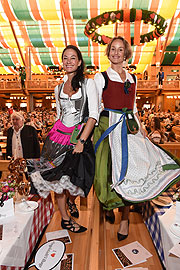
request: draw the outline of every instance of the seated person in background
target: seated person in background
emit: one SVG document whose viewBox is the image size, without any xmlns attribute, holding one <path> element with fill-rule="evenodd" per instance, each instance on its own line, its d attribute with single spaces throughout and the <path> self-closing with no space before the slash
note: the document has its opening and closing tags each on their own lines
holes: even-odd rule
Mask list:
<svg viewBox="0 0 180 270">
<path fill-rule="evenodd" d="M 41 124 L 36 116 L 34 116 L 34 125 L 36 129 L 37 130 L 41 130 L 42 124 Z"/>
<path fill-rule="evenodd" d="M 173 120 L 172 126 L 176 126 L 179 125 L 179 119 L 174 118 L 176 119 Z"/>
<path fill-rule="evenodd" d="M 150 131 L 151 132 L 150 122 L 149 119 L 145 119 L 144 123 L 144 127 L 149 135 Z"/>
<path fill-rule="evenodd" d="M 151 141 L 156 144 L 164 143 L 164 135 L 161 129 L 161 125 L 160 121 L 158 117 L 153 117 L 151 120 L 151 129 L 152 131 L 150 132 L 148 136 Z"/>
<path fill-rule="evenodd" d="M 30 118 L 26 118 L 25 124 L 27 125 L 31 125 L 31 119 Z"/>
<path fill-rule="evenodd" d="M 29 159 L 30 158 L 39 158 L 40 156 L 40 147 L 38 138 L 37 133 L 35 128 L 29 125 L 24 125 L 24 119 L 23 115 L 19 112 L 13 112 L 11 115 L 12 127 L 9 128 L 7 132 L 7 142 L 6 153 L 7 157 L 21 158 Z M 37 193 L 31 182 L 31 192 L 32 194 Z"/>
<path fill-rule="evenodd" d="M 45 142 L 47 136 L 50 130 L 50 126 L 49 128 L 43 127 L 42 128 L 41 134 L 42 142 Z"/>
<path fill-rule="evenodd" d="M 171 130 L 168 135 L 168 142 L 178 142 L 178 140 L 176 138 L 176 134 Z"/>
<path fill-rule="evenodd" d="M 10 127 L 11 127 L 11 123 L 10 122 L 6 122 L 5 125 L 4 129 L 3 130 L 3 136 L 7 136 L 7 132 Z"/>
<path fill-rule="evenodd" d="M 172 126 L 169 124 L 165 126 L 165 130 L 164 134 L 166 137 L 168 141 L 168 136 L 170 131 L 172 130 Z"/>
<path fill-rule="evenodd" d="M 168 135 L 166 134 L 166 130 L 164 125 L 165 124 L 161 123 L 161 131 L 163 135 L 163 143 L 166 143 L 168 140 Z"/>
</svg>

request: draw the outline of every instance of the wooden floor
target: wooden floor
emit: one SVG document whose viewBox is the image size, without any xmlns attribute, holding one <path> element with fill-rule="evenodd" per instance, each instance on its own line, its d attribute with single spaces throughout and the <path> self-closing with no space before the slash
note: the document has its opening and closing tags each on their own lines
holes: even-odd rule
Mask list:
<svg viewBox="0 0 180 270">
<path fill-rule="evenodd" d="M 147 268 L 150 270 L 161 270 L 163 269 L 148 231 L 142 219 L 141 214 L 134 212 L 130 212 L 130 221 L 129 234 L 128 238 L 120 242 L 117 239 L 117 232 L 121 217 L 121 213 L 115 210 L 115 224 L 112 225 L 105 221 L 103 211 L 100 206 L 98 200 L 91 190 L 88 200 L 87 207 L 81 207 L 79 198 L 76 199 L 77 206 L 80 210 L 80 218 L 76 221 L 89 228 L 86 232 L 79 234 L 69 232 L 72 242 L 72 243 L 66 245 L 66 253 L 74 253 L 74 270 L 111 270 L 120 269 L 121 266 L 112 251 L 112 249 L 136 241 L 140 242 L 153 256 L 145 262 L 136 266 Z M 55 204 L 55 212 L 51 221 L 46 230 L 46 232 L 61 230 L 61 216 Z M 45 233 L 40 244 L 40 245 L 46 242 Z M 36 268 L 32 266 L 31 270 L 35 270 Z"/>
</svg>

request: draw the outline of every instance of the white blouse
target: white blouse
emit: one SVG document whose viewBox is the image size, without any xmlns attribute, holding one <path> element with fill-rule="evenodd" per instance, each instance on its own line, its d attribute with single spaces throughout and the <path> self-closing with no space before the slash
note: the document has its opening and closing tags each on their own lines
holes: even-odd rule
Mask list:
<svg viewBox="0 0 180 270">
<path fill-rule="evenodd" d="M 101 73 L 97 73 L 94 78 L 94 79 L 98 92 L 99 108 L 99 112 L 103 111 L 102 110 L 102 97 L 103 89 L 105 85 L 105 80 L 102 74 Z M 110 80 L 123 83 L 123 80 L 122 82 L 121 78 L 117 72 L 110 67 L 107 70 L 107 74 L 110 79 Z M 124 70 L 126 74 L 126 81 L 127 79 L 131 82 L 129 83 L 134 83 L 134 80 L 130 73 L 126 70 Z M 138 111 L 136 105 L 136 100 L 135 98 L 133 112 L 136 113 Z M 136 87 L 137 85 L 137 79 L 136 81 Z"/>
<path fill-rule="evenodd" d="M 66 109 L 65 122 L 67 126 L 72 126 L 78 122 L 78 111 L 77 113 L 74 107 L 74 101 L 82 97 L 81 88 L 74 94 L 70 97 L 66 94 L 63 91 L 63 87 L 61 91 L 60 97 L 66 99 L 66 101 L 61 101 L 63 102 Z M 99 113 L 98 112 L 98 94 L 95 83 L 92 79 L 88 79 L 86 85 L 86 90 L 88 102 L 89 117 L 94 118 L 98 122 Z M 58 119 L 60 118 L 61 114 L 61 110 L 59 102 L 59 90 L 58 86 L 56 86 L 54 91 L 55 91 L 56 104 L 57 118 Z M 64 78 L 64 82 L 66 82 L 68 78 L 67 79 L 67 75 L 65 75 Z"/>
</svg>

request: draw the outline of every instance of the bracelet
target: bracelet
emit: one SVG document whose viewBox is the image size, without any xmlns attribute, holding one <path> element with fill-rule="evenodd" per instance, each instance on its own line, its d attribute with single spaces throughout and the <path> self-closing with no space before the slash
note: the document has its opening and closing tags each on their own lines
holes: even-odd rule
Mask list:
<svg viewBox="0 0 180 270">
<path fill-rule="evenodd" d="M 80 138 L 79 140 L 81 144 L 85 144 L 86 141 L 85 140 Z"/>
</svg>

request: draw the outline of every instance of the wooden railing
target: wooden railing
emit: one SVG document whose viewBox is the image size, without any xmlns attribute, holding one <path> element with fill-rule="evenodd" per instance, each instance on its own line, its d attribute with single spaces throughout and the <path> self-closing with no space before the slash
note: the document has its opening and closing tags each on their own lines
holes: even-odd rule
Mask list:
<svg viewBox="0 0 180 270">
<path fill-rule="evenodd" d="M 52 80 L 34 80 L 30 81 L 27 81 L 25 82 L 26 88 L 29 92 L 42 91 L 54 91 L 55 86 L 60 83 L 58 82 L 60 81 Z M 11 92 L 11 93 L 15 92 L 17 93 L 21 93 L 22 91 L 21 83 L 18 81 L 1 81 L 0 84 L 0 93 L 7 93 Z"/>
<path fill-rule="evenodd" d="M 138 80 L 137 83 L 137 88 L 140 89 L 157 89 L 158 87 L 158 81 L 154 80 Z"/>
<path fill-rule="evenodd" d="M 26 89 L 30 92 L 39 91 L 45 91 L 43 90 L 49 91 L 53 91 L 56 85 L 60 83 L 60 81 L 52 80 L 54 79 L 49 80 L 43 78 L 43 80 L 26 80 L 25 85 L 26 85 Z M 138 80 L 137 83 L 137 90 L 140 91 L 144 91 L 157 92 L 155 91 L 159 88 L 158 81 L 156 80 Z M 19 92 L 17 91 L 21 91 L 21 85 L 20 81 L 15 80 L 17 81 L 1 81 L 0 84 L 0 92 L 4 93 L 5 92 L 14 91 Z M 180 81 L 164 81 L 163 85 L 163 89 L 164 91 L 169 90 L 180 90 Z"/>
</svg>

